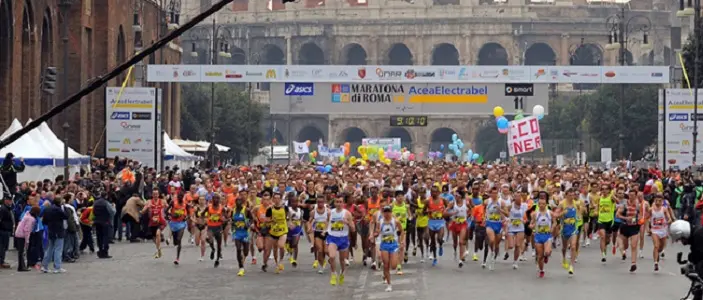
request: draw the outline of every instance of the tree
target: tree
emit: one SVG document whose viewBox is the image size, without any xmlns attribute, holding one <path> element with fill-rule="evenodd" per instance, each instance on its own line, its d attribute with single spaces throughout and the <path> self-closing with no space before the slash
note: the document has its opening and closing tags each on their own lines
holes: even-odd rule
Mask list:
<svg viewBox="0 0 703 300">
<path fill-rule="evenodd" d="M 495 119 L 491 117 L 491 120 L 482 125 L 476 135 L 476 147 L 473 151 L 483 156 L 485 160 L 495 160 L 499 158 L 501 151 L 507 151 L 507 143 L 506 136 L 498 132 L 496 125 Z"/>
<path fill-rule="evenodd" d="M 699 42 L 698 57 L 701 58 L 698 65 L 698 74 L 699 72 L 698 81 L 698 88 L 702 86 L 699 84 L 703 82 L 703 39 L 698 38 L 694 38 L 694 34 L 690 34 L 688 39 L 682 50 L 682 54 L 684 62 L 685 69 L 689 79 L 692 88 L 696 86 L 694 79 L 695 51 L 696 42 Z M 678 56 L 674 59 L 678 60 Z"/>
<path fill-rule="evenodd" d="M 210 84 L 188 83 L 182 85 L 182 123 L 181 134 L 185 139 L 210 141 L 210 121 L 214 117 L 215 123 L 215 138 L 217 143 L 231 148 L 229 154 L 238 162 L 243 154 L 251 157 L 256 155 L 263 139 L 263 135 L 260 124 L 263 118 L 263 113 L 266 107 L 258 103 L 252 102 L 248 94 L 240 85 L 223 83 L 215 84 L 215 99 L 214 116 L 210 112 L 211 88 Z"/>
</svg>

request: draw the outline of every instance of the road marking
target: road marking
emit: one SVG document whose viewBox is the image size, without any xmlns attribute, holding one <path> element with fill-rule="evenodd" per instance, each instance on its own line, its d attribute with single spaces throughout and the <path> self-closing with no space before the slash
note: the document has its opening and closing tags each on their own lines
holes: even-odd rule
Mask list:
<svg viewBox="0 0 703 300">
<path fill-rule="evenodd" d="M 405 285 L 414 283 L 414 280 L 409 278 L 399 279 L 394 280 L 392 276 L 391 277 L 391 282 L 393 286 L 400 285 Z M 371 288 L 377 287 L 382 285 L 386 286 L 385 282 L 381 281 L 375 281 L 370 283 Z"/>
<path fill-rule="evenodd" d="M 358 279 L 357 279 L 360 284 L 358 289 L 355 290 L 355 294 L 353 297 L 354 300 L 359 300 L 363 298 L 365 291 L 366 283 L 369 272 L 369 268 L 363 268 L 363 269 L 360 273 Z"/>
<path fill-rule="evenodd" d="M 413 290 L 401 290 L 403 291 L 383 292 L 379 292 L 371 294 L 368 295 L 368 300 L 386 299 L 391 298 L 398 298 L 400 299 L 413 298 L 418 294 Z"/>
</svg>

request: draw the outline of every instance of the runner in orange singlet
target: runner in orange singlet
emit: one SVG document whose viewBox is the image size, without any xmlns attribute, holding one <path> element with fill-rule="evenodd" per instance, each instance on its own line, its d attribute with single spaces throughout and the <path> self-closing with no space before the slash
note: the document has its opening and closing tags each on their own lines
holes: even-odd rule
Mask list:
<svg viewBox="0 0 703 300">
<path fill-rule="evenodd" d="M 214 267 L 217 268 L 220 264 L 219 262 L 222 257 L 222 233 L 224 221 L 227 217 L 227 208 L 220 203 L 220 198 L 219 194 L 214 194 L 213 196 L 206 215 L 208 230 L 208 236 L 211 249 L 210 260 L 215 259 L 215 248 L 213 242 L 214 238 L 217 245 L 217 259 L 215 260 Z"/>
</svg>

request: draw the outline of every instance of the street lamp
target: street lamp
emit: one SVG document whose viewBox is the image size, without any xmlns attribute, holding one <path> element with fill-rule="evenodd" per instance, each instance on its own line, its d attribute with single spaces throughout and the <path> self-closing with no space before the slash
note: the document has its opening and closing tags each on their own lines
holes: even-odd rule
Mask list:
<svg viewBox="0 0 703 300">
<path fill-rule="evenodd" d="M 68 135 L 68 131 L 70 127 L 69 123 L 65 122 L 62 126 L 63 130 L 63 139 L 64 147 L 63 151 L 64 165 L 64 180 L 67 181 L 69 180 L 69 156 Z"/>
<path fill-rule="evenodd" d="M 606 27 L 609 31 L 608 39 L 608 43 L 604 49 L 611 50 L 619 49 L 619 53 L 618 57 L 620 66 L 625 66 L 626 62 L 626 55 L 630 34 L 637 32 L 642 32 L 643 36 L 642 41 L 642 47 L 646 48 L 650 48 L 648 41 L 648 32 L 651 27 L 651 20 L 645 16 L 641 15 L 637 15 L 626 18 L 624 5 L 622 5 L 619 12 L 606 18 Z M 621 83 L 619 102 L 620 106 L 619 129 L 619 156 L 622 160 L 625 157 L 624 142 L 625 137 L 624 132 L 624 107 L 625 85 Z"/>
<path fill-rule="evenodd" d="M 68 44 L 69 40 L 69 29 L 68 24 L 70 8 L 73 3 L 73 0 L 60 0 L 58 4 L 62 18 L 61 34 L 61 38 L 63 47 L 62 52 L 63 58 L 62 56 L 61 85 L 61 98 L 64 99 L 68 98 L 68 83 L 67 79 L 68 75 L 69 55 L 69 48 Z M 65 112 L 64 115 L 64 119 L 67 119 Z"/>
<path fill-rule="evenodd" d="M 694 109 L 693 116 L 694 126 L 692 136 L 693 140 L 692 151 L 692 165 L 695 166 L 697 161 L 697 138 L 698 120 L 697 122 L 698 114 L 698 89 L 699 81 L 698 76 L 700 60 L 699 48 L 700 28 L 701 4 L 700 0 L 687 0 L 687 6 L 684 5 L 684 0 L 680 0 L 680 9 L 677 13 L 677 17 L 686 17 L 693 16 L 694 37 L 692 42 L 695 42 L 695 48 L 693 72 L 693 85 Z"/>
<path fill-rule="evenodd" d="M 216 25 L 216 20 L 213 16 L 212 21 L 212 28 L 208 38 L 211 40 L 211 57 L 210 64 L 214 65 L 218 64 L 217 57 L 230 58 L 233 56 L 229 52 L 229 45 L 226 40 L 226 36 L 222 37 L 220 36 L 222 31 L 226 31 L 232 37 L 231 31 L 223 25 Z M 215 117 L 214 113 L 215 97 L 215 83 L 211 82 L 211 89 L 210 114 L 210 134 L 209 139 L 211 144 L 215 146 Z M 214 167 L 215 163 L 215 151 L 211 151 L 209 159 L 212 166 Z M 192 43 L 191 56 L 193 57 L 197 57 L 196 44 Z M 195 31 L 191 33 L 191 39 L 197 39 L 202 35 Z M 223 38 L 223 42 L 219 40 Z"/>
</svg>

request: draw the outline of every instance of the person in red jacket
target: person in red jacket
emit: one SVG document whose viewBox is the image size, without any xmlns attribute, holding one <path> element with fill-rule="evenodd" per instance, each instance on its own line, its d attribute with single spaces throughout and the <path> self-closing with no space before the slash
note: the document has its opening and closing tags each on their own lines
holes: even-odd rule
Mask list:
<svg viewBox="0 0 703 300">
<path fill-rule="evenodd" d="M 80 226 L 82 234 L 82 239 L 79 248 L 80 251 L 82 251 L 89 247 L 90 252 L 95 253 L 92 233 L 93 221 L 94 218 L 92 205 L 86 208 L 85 208 L 80 211 Z"/>
</svg>

